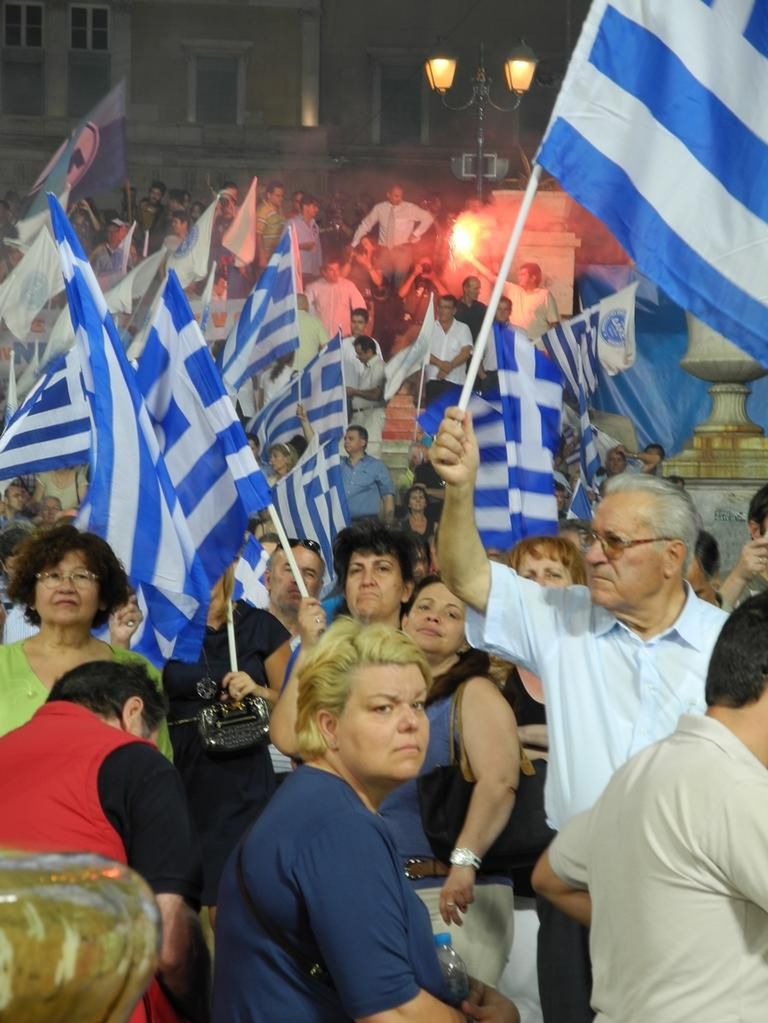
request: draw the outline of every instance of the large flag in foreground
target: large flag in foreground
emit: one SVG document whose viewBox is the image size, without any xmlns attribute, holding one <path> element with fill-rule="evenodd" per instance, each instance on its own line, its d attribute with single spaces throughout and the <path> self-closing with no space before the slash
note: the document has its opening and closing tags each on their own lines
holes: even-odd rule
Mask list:
<svg viewBox="0 0 768 1023">
<path fill-rule="evenodd" d="M 209 591 L 206 577 L 196 556 L 183 515 L 160 451 L 147 409 L 92 270 L 62 208 L 53 196 L 48 197 L 93 425 L 91 475 L 88 495 L 79 513 L 77 525 L 102 535 L 120 558 L 147 614 L 138 649 L 156 663 L 171 657 L 196 661 L 202 641 Z"/>
<path fill-rule="evenodd" d="M 553 483 L 553 457 L 559 445 L 562 407 L 563 377 L 558 367 L 532 344 L 524 332 L 509 327 L 495 332 L 499 382 L 506 438 L 511 526 L 515 539 L 557 532 L 557 511 Z"/>
<path fill-rule="evenodd" d="M 768 92 L 768 15 L 764 0 L 593 0 L 537 158 L 583 206 L 603 220 L 636 261 L 637 266 L 678 303 L 730 339 L 763 364 L 768 365 L 768 197 L 764 184 L 768 159 L 768 111 L 756 98 Z"/>
<path fill-rule="evenodd" d="M 509 550 L 520 537 L 513 532 L 510 509 L 506 440 L 500 395 L 482 397 L 474 392 L 470 397 L 468 410 L 471 414 L 480 452 L 480 461 L 474 493 L 475 522 L 484 546 L 488 549 Z M 457 404 L 461 393 L 461 387 L 456 385 L 436 399 L 417 419 L 425 433 L 436 434 L 446 409 Z"/>
<path fill-rule="evenodd" d="M 314 540 L 320 544 L 322 555 L 329 574 L 333 574 L 332 544 L 336 534 L 351 522 L 341 475 L 340 456 L 336 439 L 321 447 L 315 435 L 296 467 L 273 487 L 274 505 L 288 536 Z"/>
<path fill-rule="evenodd" d="M 154 425 L 160 449 L 188 525 L 190 536 L 212 587 L 240 550 L 249 516 L 268 506 L 271 499 L 269 487 L 255 460 L 241 424 L 222 383 L 186 297 L 174 272 L 170 271 L 136 371 L 136 379 Z"/>
<path fill-rule="evenodd" d="M 292 437 L 302 432 L 302 425 L 296 413 L 297 403 L 302 404 L 313 431 L 318 437 L 321 445 L 344 434 L 347 424 L 346 396 L 343 379 L 341 338 L 340 333 L 322 349 L 278 396 L 261 410 L 248 424 L 249 432 L 256 432 L 264 453 L 275 443 L 288 443 Z"/>
<path fill-rule="evenodd" d="M 298 347 L 298 316 L 290 229 L 286 228 L 273 254 L 245 303 L 239 319 L 232 329 L 218 357 L 217 361 L 225 386 L 231 395 L 235 395 L 244 382 L 281 357 L 289 354 Z"/>
<path fill-rule="evenodd" d="M 48 365 L 45 375 L 35 386 L 7 425 L 0 439 L 0 480 L 11 479 L 19 475 L 43 472 L 57 468 L 88 463 L 91 443 L 91 427 L 90 410 L 81 376 L 78 353 L 74 348 L 65 356 L 61 356 Z"/>
</svg>

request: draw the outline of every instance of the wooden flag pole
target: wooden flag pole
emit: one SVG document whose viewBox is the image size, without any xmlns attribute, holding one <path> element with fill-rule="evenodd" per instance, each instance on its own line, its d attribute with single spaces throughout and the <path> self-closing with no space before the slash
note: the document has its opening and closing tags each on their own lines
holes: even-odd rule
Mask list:
<svg viewBox="0 0 768 1023">
<path fill-rule="evenodd" d="M 497 306 L 503 290 L 512 261 L 517 250 L 524 226 L 539 184 L 542 172 L 542 167 L 536 163 L 526 189 L 521 206 L 496 278 L 481 327 L 474 345 L 473 353 L 459 401 L 458 406 L 462 411 L 466 411 L 491 332 Z"/>
</svg>

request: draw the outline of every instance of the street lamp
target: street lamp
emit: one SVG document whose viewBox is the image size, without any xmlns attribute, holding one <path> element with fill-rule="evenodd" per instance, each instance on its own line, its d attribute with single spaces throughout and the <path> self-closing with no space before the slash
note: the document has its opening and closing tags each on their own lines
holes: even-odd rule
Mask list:
<svg viewBox="0 0 768 1023">
<path fill-rule="evenodd" d="M 490 94 L 492 79 L 488 76 L 484 64 L 484 47 L 481 42 L 478 66 L 471 79 L 472 91 L 470 98 L 466 103 L 455 106 L 446 101 L 445 94 L 452 86 L 458 60 L 443 46 L 425 60 L 425 71 L 431 89 L 439 94 L 443 105 L 449 110 L 460 111 L 477 105 L 476 167 L 477 196 L 482 201 L 483 191 L 484 118 L 486 105 L 500 112 L 511 112 L 518 108 L 524 95 L 531 86 L 538 59 L 532 49 L 523 43 L 514 49 L 504 63 L 505 80 L 508 88 L 515 96 L 514 102 L 508 107 L 501 106 L 494 102 Z"/>
</svg>

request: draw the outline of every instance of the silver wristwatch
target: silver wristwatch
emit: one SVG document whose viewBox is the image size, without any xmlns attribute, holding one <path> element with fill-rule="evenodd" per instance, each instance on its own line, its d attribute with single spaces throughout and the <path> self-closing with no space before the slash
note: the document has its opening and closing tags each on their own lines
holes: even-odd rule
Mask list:
<svg viewBox="0 0 768 1023">
<path fill-rule="evenodd" d="M 481 864 L 481 858 L 476 855 L 473 851 L 467 848 L 455 848 L 450 855 L 450 863 L 454 865 L 462 867 L 471 866 L 476 870 L 480 868 Z"/>
</svg>

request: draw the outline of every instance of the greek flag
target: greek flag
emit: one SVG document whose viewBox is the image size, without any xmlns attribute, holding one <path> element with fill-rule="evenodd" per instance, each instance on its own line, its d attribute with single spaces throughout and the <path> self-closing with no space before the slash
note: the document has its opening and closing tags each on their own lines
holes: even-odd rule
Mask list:
<svg viewBox="0 0 768 1023">
<path fill-rule="evenodd" d="M 244 305 L 239 319 L 232 329 L 216 361 L 225 385 L 231 395 L 235 395 L 244 382 L 281 357 L 287 355 L 299 346 L 295 281 L 290 230 L 286 228 L 278 245 Z"/>
<path fill-rule="evenodd" d="M 244 430 L 227 395 L 177 276 L 170 270 L 136 370 L 136 380 L 155 430 L 158 444 L 189 529 L 189 535 L 212 588 L 241 547 L 249 516 L 267 506 L 271 499 L 269 488 L 248 444 Z"/>
<path fill-rule="evenodd" d="M 592 516 L 592 507 L 585 487 L 581 479 L 578 479 L 570 504 L 566 514 L 566 518 L 571 519 L 591 520 Z"/>
<path fill-rule="evenodd" d="M 253 535 L 249 534 L 245 545 L 242 551 L 235 570 L 233 597 L 235 601 L 243 600 L 252 606 L 263 609 L 267 608 L 269 604 L 269 594 L 265 586 L 263 579 L 269 559 L 269 555 Z"/>
<path fill-rule="evenodd" d="M 762 97 L 768 90 L 768 6 L 759 0 L 593 0 L 536 160 L 577 200 L 606 223 L 643 271 L 674 300 L 764 364 L 768 366 L 768 196 L 764 185 L 768 156 L 768 122 Z"/>
<path fill-rule="evenodd" d="M 509 550 L 519 537 L 513 534 L 510 509 L 506 440 L 500 395 L 482 397 L 472 392 L 467 410 L 471 413 L 480 453 L 480 461 L 474 495 L 475 521 L 484 546 L 488 549 Z M 436 434 L 446 409 L 457 404 L 461 393 L 461 386 L 456 386 L 438 397 L 418 418 L 419 425 L 430 435 Z"/>
<path fill-rule="evenodd" d="M 563 379 L 559 368 L 532 344 L 524 332 L 510 328 L 503 328 L 495 332 L 502 410 L 506 436 L 509 506 L 512 532 L 516 540 L 529 536 L 557 532 L 557 513 L 553 483 L 553 456 L 559 446 L 562 405 Z"/>
<path fill-rule="evenodd" d="M 73 349 L 65 356 L 60 356 L 49 364 L 44 375 L 37 383 L 7 425 L 0 439 L 0 479 L 11 479 L 19 475 L 37 473 L 61 467 L 88 463 L 90 458 L 91 434 L 90 408 L 85 395 L 77 351 Z"/>
<path fill-rule="evenodd" d="M 340 332 L 335 338 L 325 345 L 297 376 L 290 381 L 286 389 L 261 410 L 248 424 L 249 433 L 255 432 L 259 438 L 263 453 L 275 443 L 287 443 L 294 436 L 302 432 L 301 423 L 296 413 L 297 404 L 301 403 L 314 433 L 318 436 L 321 445 L 344 434 L 347 424 L 347 408 L 342 366 L 342 341 Z"/>
<path fill-rule="evenodd" d="M 337 533 L 350 523 L 350 519 L 341 475 L 340 458 L 337 439 L 321 446 L 316 434 L 296 467 L 273 487 L 273 502 L 288 536 L 315 540 L 320 544 L 323 558 L 329 574 L 333 571 L 332 543 Z"/>
<path fill-rule="evenodd" d="M 598 364 L 612 375 L 631 364 L 634 358 L 634 314 L 637 283 L 633 284 L 605 299 L 570 320 L 561 322 L 544 333 L 541 338 L 546 350 L 563 374 L 565 395 L 578 407 L 581 437 L 580 446 L 580 460 L 583 477 L 591 486 L 601 465 L 588 412 L 589 399 L 599 385 Z"/>
<path fill-rule="evenodd" d="M 93 448 L 89 492 L 78 517 L 78 526 L 102 535 L 121 560 L 147 614 L 141 637 L 135 648 L 157 663 L 172 657 L 195 661 L 199 655 L 209 594 L 208 581 L 198 559 L 157 442 L 152 423 L 101 292 L 77 238 L 56 198 L 50 195 L 49 202 L 85 386 L 93 422 Z"/>
</svg>

